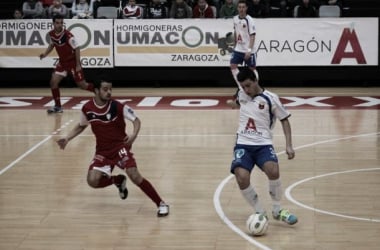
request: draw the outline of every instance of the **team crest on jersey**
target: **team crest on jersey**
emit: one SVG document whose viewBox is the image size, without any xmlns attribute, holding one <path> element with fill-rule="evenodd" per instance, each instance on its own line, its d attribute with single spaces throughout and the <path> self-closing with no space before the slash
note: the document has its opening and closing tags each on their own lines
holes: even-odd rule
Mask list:
<svg viewBox="0 0 380 250">
<path fill-rule="evenodd" d="M 107 120 L 110 120 L 111 119 L 111 115 L 112 114 L 108 113 L 106 115 Z"/>
<path fill-rule="evenodd" d="M 265 103 L 261 102 L 260 102 L 258 107 L 260 108 L 258 109 L 264 109 L 265 105 Z"/>
</svg>

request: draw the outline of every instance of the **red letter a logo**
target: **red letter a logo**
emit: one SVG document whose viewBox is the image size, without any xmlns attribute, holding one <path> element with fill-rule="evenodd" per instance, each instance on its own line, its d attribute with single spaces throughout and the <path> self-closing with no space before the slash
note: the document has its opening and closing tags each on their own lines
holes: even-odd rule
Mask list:
<svg viewBox="0 0 380 250">
<path fill-rule="evenodd" d="M 355 30 L 351 32 L 349 28 L 345 28 L 343 31 L 342 35 L 339 42 L 331 63 L 334 64 L 340 64 L 342 58 L 355 58 L 358 64 L 366 64 L 366 59 L 365 61 L 364 55 L 358 40 Z M 350 43 L 353 51 L 351 52 L 345 52 L 346 46 L 347 48 L 348 43 Z"/>
</svg>

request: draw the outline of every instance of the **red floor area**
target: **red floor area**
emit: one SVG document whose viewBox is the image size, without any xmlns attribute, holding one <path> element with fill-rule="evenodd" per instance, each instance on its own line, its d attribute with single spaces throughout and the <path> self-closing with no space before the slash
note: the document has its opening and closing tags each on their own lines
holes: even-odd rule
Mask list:
<svg viewBox="0 0 380 250">
<path fill-rule="evenodd" d="M 138 96 L 134 97 L 126 97 L 116 96 L 115 99 L 127 104 L 134 109 L 147 110 L 162 109 L 169 110 L 181 109 L 179 110 L 190 109 L 195 110 L 226 109 L 230 109 L 226 104 L 226 100 L 230 99 L 230 96 L 214 96 L 210 97 L 204 96 L 177 96 L 163 97 L 159 96 L 153 97 Z M 380 109 L 380 96 L 363 96 L 357 97 L 347 96 L 325 97 L 301 96 L 280 97 L 283 104 L 289 109 Z M 32 97 L 0 97 L 0 109 L 45 109 L 53 104 L 50 96 L 36 96 Z M 89 97 L 62 97 L 63 109 L 80 109 L 83 103 L 89 100 Z"/>
</svg>

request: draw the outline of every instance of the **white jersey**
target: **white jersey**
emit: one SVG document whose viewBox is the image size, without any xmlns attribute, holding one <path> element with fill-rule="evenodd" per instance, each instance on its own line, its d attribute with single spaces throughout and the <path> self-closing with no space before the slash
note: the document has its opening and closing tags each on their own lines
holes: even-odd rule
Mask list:
<svg viewBox="0 0 380 250">
<path fill-rule="evenodd" d="M 273 145 L 272 136 L 272 130 L 275 125 L 276 119 L 282 120 L 290 116 L 290 114 L 281 103 L 279 97 L 275 94 L 269 91 L 265 90 L 260 94 L 252 98 L 240 90 L 238 95 L 238 99 L 240 103 L 240 112 L 239 127 L 237 133 L 237 144 L 252 145 Z"/>
<path fill-rule="evenodd" d="M 255 53 L 256 51 L 255 45 L 252 49 L 249 47 L 250 41 L 250 36 L 256 33 L 256 30 L 253 18 L 247 14 L 245 18 L 240 18 L 239 15 L 235 15 L 233 19 L 234 24 L 235 38 L 236 42 L 234 50 L 240 52 L 244 53 L 249 52 Z"/>
</svg>

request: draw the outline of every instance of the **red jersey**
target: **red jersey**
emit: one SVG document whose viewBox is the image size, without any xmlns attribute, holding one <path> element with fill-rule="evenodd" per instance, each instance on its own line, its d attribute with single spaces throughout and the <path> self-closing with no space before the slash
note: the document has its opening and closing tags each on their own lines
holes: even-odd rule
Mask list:
<svg viewBox="0 0 380 250">
<path fill-rule="evenodd" d="M 95 104 L 95 100 L 91 100 L 82 107 L 82 116 L 84 115 L 87 121 L 91 126 L 91 128 L 96 138 L 96 155 L 101 155 L 111 161 L 119 158 L 119 150 L 123 148 L 130 149 L 130 147 L 126 147 L 124 139 L 126 138 L 126 127 L 125 118 L 133 121 L 136 117 L 133 112 L 133 110 L 117 101 L 111 100 L 105 105 L 101 107 Z M 82 117 L 81 125 L 86 125 L 86 120 L 85 122 Z M 125 115 L 125 112 L 130 112 L 131 115 Z"/>
<path fill-rule="evenodd" d="M 77 47 L 77 45 L 73 35 L 70 31 L 64 29 L 59 33 L 58 34 L 53 30 L 48 33 L 50 37 L 51 42 L 54 46 L 57 53 L 59 57 L 59 62 L 62 64 L 72 63 L 74 62 L 75 64 L 75 51 L 74 51 Z"/>
</svg>

